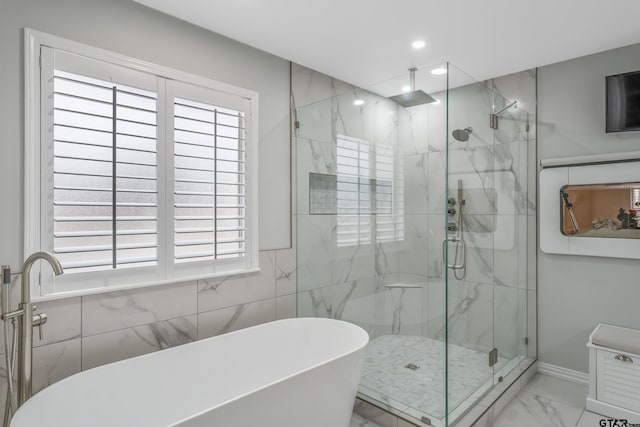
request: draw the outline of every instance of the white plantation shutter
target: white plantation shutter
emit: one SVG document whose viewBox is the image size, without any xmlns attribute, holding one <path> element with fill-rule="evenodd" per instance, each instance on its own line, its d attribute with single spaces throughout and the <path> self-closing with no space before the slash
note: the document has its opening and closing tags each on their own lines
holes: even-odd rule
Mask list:
<svg viewBox="0 0 640 427">
<path fill-rule="evenodd" d="M 39 286 L 34 290 L 41 296 L 106 288 L 132 287 L 223 275 L 246 273 L 257 269 L 257 216 L 256 201 L 257 145 L 252 129 L 258 94 L 221 83 L 186 75 L 207 87 L 167 78 L 153 72 L 128 68 L 129 60 L 120 65 L 41 46 L 40 99 L 39 189 L 27 195 L 40 206 L 40 250 L 52 251 L 61 261 L 66 274 L 54 278 L 49 270 L 43 270 Z"/>
<path fill-rule="evenodd" d="M 395 155 L 392 147 L 376 146 L 375 161 L 375 182 L 376 240 L 379 242 L 388 242 L 392 241 L 403 240 L 404 236 L 404 203 L 403 172 L 401 168 L 402 163 L 396 161 Z"/>
<path fill-rule="evenodd" d="M 175 260 L 181 262 L 208 259 L 219 259 L 244 257 L 246 252 L 246 195 L 245 124 L 244 112 L 192 100 L 176 97 L 174 101 L 174 182 Z"/>
<path fill-rule="evenodd" d="M 53 251 L 69 274 L 73 269 L 98 270 L 129 266 L 152 265 L 157 263 L 158 227 L 156 93 L 55 69 L 53 80 Z"/>
<path fill-rule="evenodd" d="M 348 246 L 370 244 L 374 235 L 376 242 L 389 242 L 404 239 L 403 185 L 402 172 L 398 166 L 392 148 L 381 146 L 370 147 L 369 142 L 338 134 L 336 151 L 337 167 L 337 246 Z"/>
<path fill-rule="evenodd" d="M 371 187 L 369 157 L 369 146 L 368 142 L 338 134 L 337 144 L 337 246 L 348 246 L 371 243 Z"/>
</svg>

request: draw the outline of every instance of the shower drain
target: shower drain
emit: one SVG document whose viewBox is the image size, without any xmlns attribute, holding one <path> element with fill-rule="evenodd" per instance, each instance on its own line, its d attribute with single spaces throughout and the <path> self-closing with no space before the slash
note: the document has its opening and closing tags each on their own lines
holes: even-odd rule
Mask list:
<svg viewBox="0 0 640 427">
<path fill-rule="evenodd" d="M 415 371 L 419 369 L 419 366 L 418 366 L 414 364 L 410 363 L 405 366 L 404 367 L 411 370 Z"/>
</svg>

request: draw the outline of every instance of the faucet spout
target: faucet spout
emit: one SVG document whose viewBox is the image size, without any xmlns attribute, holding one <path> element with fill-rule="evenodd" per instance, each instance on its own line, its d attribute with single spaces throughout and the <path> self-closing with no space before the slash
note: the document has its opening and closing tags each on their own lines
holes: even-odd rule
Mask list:
<svg viewBox="0 0 640 427">
<path fill-rule="evenodd" d="M 64 271 L 58 259 L 52 254 L 48 252 L 35 252 L 26 259 L 23 266 L 22 275 L 21 298 L 21 303 L 26 303 L 30 302 L 30 272 L 33 265 L 36 261 L 41 259 L 47 261 L 51 266 L 55 275 L 57 276 L 63 274 Z"/>
</svg>

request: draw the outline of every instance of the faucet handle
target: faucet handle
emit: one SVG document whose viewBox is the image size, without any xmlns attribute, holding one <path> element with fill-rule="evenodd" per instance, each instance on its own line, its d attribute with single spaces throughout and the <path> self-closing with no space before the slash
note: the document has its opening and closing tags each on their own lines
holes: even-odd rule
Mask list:
<svg viewBox="0 0 640 427">
<path fill-rule="evenodd" d="M 37 326 L 39 330 L 39 339 L 42 340 L 44 335 L 43 332 L 43 325 L 47 322 L 48 318 L 47 314 L 43 313 L 41 313 L 33 316 L 33 326 Z"/>
</svg>

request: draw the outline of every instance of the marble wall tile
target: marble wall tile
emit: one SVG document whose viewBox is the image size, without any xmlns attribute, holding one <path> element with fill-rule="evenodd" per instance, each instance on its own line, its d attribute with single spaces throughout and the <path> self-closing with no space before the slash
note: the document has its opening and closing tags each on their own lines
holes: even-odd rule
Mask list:
<svg viewBox="0 0 640 427">
<path fill-rule="evenodd" d="M 403 163 L 404 177 L 403 181 L 404 199 L 404 209 L 407 214 L 425 214 L 429 212 L 429 193 L 428 189 L 430 185 L 428 170 L 428 154 L 420 154 L 408 155 L 401 158 Z"/>
<path fill-rule="evenodd" d="M 444 278 L 446 271 L 444 264 L 442 248 L 442 243 L 445 237 L 448 217 L 443 214 L 431 214 L 428 216 L 427 251 L 427 275 L 431 278 Z"/>
<path fill-rule="evenodd" d="M 517 100 L 519 109 L 527 111 L 534 114 L 536 110 L 536 75 L 537 71 L 533 69 L 523 71 L 499 77 L 492 79 L 493 90 L 494 90 L 503 97 L 509 100 Z"/>
<path fill-rule="evenodd" d="M 198 312 L 210 311 L 222 308 L 275 297 L 275 251 L 260 251 L 259 262 L 261 271 L 255 273 L 225 277 L 207 279 L 198 281 Z"/>
<path fill-rule="evenodd" d="M 399 250 L 401 254 L 399 258 L 399 272 L 417 274 L 426 276 L 430 267 L 427 261 L 430 238 L 429 231 L 429 215 L 411 215 L 409 214 L 404 216 L 405 224 L 405 237 L 399 244 Z"/>
<path fill-rule="evenodd" d="M 522 325 L 526 325 L 526 292 L 516 288 L 501 286 L 495 286 L 494 289 L 493 319 L 494 339 L 494 345 L 498 350 L 500 356 L 510 358 L 516 355 L 523 354 L 524 332 Z M 524 304 L 521 303 L 520 299 L 524 300 Z"/>
<path fill-rule="evenodd" d="M 465 86 L 456 88 L 450 90 L 448 96 L 449 101 L 448 122 L 448 126 L 449 142 L 448 147 L 450 151 L 465 150 L 481 147 L 490 147 L 494 145 L 494 134 L 493 129 L 489 128 L 489 115 L 492 111 L 493 95 L 491 91 L 484 83 L 479 82 Z M 456 129 L 464 129 L 470 127 L 474 130 L 467 141 L 461 142 L 454 139 L 451 135 L 452 131 Z M 443 129 L 445 125 L 438 125 L 438 128 Z M 429 124 L 434 125 L 433 120 Z"/>
<path fill-rule="evenodd" d="M 298 292 L 332 285 L 332 262 L 336 246 L 335 238 L 336 218 L 332 215 L 297 215 L 297 270 Z"/>
<path fill-rule="evenodd" d="M 244 328 L 275 320 L 276 316 L 276 302 L 275 298 L 254 302 L 207 312 L 202 312 L 198 314 L 198 339 L 207 338 Z"/>
<path fill-rule="evenodd" d="M 494 281 L 497 285 L 524 288 L 527 286 L 527 271 L 528 267 L 527 250 L 528 245 L 527 238 L 528 216 L 522 215 L 495 215 L 496 226 L 496 230 L 494 234 Z"/>
<path fill-rule="evenodd" d="M 493 348 L 493 286 L 485 284 L 461 281 L 459 282 L 449 282 L 448 287 L 448 323 L 449 343 L 472 348 L 478 350 L 489 350 Z M 430 326 L 440 326 L 437 330 L 431 329 L 431 338 L 444 339 L 444 321 L 439 324 L 430 320 Z M 445 298 L 438 298 L 437 294 L 432 290 L 436 301 L 441 301 Z"/>
<path fill-rule="evenodd" d="M 81 339 L 77 338 L 71 340 L 45 345 L 34 349 L 33 356 L 33 391 L 37 392 L 50 385 L 58 381 L 81 371 Z"/>
<path fill-rule="evenodd" d="M 105 333 L 82 337 L 82 369 L 84 370 L 121 360 L 188 343 L 196 340 L 197 330 L 196 315 L 187 316 Z"/>
<path fill-rule="evenodd" d="M 290 249 L 284 249 L 275 251 L 276 262 L 275 265 L 276 296 L 295 294 L 297 290 L 297 276 L 296 253 L 295 247 Z"/>
<path fill-rule="evenodd" d="M 375 303 L 376 305 L 375 295 L 379 290 L 376 285 L 376 278 L 370 278 L 302 292 L 298 293 L 298 317 L 314 317 L 331 318 L 348 321 L 356 324 L 373 334 L 376 322 Z"/>
<path fill-rule="evenodd" d="M 297 137 L 315 141 L 330 142 L 333 140 L 332 126 L 332 99 L 330 98 L 314 103 L 296 108 L 294 112 L 294 120 L 297 121 L 299 126 L 296 132 Z"/>
<path fill-rule="evenodd" d="M 398 150 L 397 154 L 401 154 L 398 146 L 399 142 L 399 116 L 398 112 L 401 108 L 394 102 L 384 98 L 376 97 L 374 104 L 374 119 L 373 137 L 372 142 L 377 146 L 390 148 L 394 150 Z"/>
<path fill-rule="evenodd" d="M 352 86 L 352 89 L 348 92 L 332 98 L 332 127 L 334 136 L 342 135 L 374 143 L 374 127 L 375 105 L 380 97 L 372 94 L 363 90 Z M 359 105 L 354 105 L 355 100 L 363 100 L 365 104 Z"/>
<path fill-rule="evenodd" d="M 400 271 L 400 259 L 404 254 L 401 248 L 402 241 L 391 241 L 377 242 L 375 248 L 375 262 L 374 266 L 376 275 L 381 279 L 383 284 L 388 284 L 398 280 L 398 273 Z M 406 228 L 406 223 L 402 225 Z"/>
<path fill-rule="evenodd" d="M 336 175 L 336 144 L 333 142 L 316 141 L 302 138 L 297 138 L 296 148 L 297 152 L 297 164 L 296 183 L 298 187 L 296 206 L 297 210 L 297 214 L 309 214 L 309 173 Z"/>
<path fill-rule="evenodd" d="M 446 318 L 447 297 L 446 290 L 446 282 L 444 279 L 434 278 L 430 278 L 427 284 L 427 308 L 424 321 L 426 324 L 425 336 L 435 339 L 444 339 L 444 333 Z"/>
<path fill-rule="evenodd" d="M 275 304 L 275 319 L 277 320 L 297 317 L 297 298 L 296 294 L 287 295 L 276 297 Z"/>
<path fill-rule="evenodd" d="M 291 78 L 292 92 L 295 106 L 300 107 L 330 98 L 332 96 L 331 77 L 302 66 L 298 64 L 292 63 Z"/>
<path fill-rule="evenodd" d="M 429 104 L 406 109 L 402 108 L 398 108 L 398 121 L 399 125 L 398 130 L 398 147 L 401 153 L 407 155 L 426 154 L 429 150 L 429 136 L 431 127 L 429 122 L 430 114 L 430 110 L 434 107 Z"/>
<path fill-rule="evenodd" d="M 422 331 L 422 295 L 423 289 L 401 288 L 387 288 L 381 293 L 385 301 L 383 322 L 377 330 L 378 334 L 411 335 L 420 335 Z"/>
<path fill-rule="evenodd" d="M 531 208 L 535 209 L 535 205 L 531 206 L 529 203 L 527 179 L 528 180 L 528 142 L 521 142 L 497 145 L 494 150 L 495 157 L 494 162 L 495 175 L 494 180 L 494 184 L 496 192 L 496 209 L 498 214 L 521 214 L 526 215 Z"/>
<path fill-rule="evenodd" d="M 450 139 L 450 129 L 447 128 L 447 99 L 446 94 L 441 92 L 441 93 L 432 94 L 433 97 L 440 101 L 438 103 L 430 104 L 426 107 L 428 118 L 428 127 L 427 134 L 428 152 L 438 151 L 443 152 L 447 150 L 447 140 Z"/>
<path fill-rule="evenodd" d="M 428 153 L 428 167 L 429 184 L 428 189 L 429 213 L 438 214 L 446 212 L 447 197 L 457 197 L 458 189 L 458 182 L 462 180 L 463 196 L 466 202 L 465 207 L 465 212 L 479 214 L 492 214 L 496 212 L 496 191 L 494 185 L 494 155 L 492 147 L 481 147 L 473 149 L 449 151 L 448 160 L 448 181 L 449 195 L 445 191 L 445 168 L 447 160 L 446 153 L 438 152 Z"/>
<path fill-rule="evenodd" d="M 339 246 L 335 248 L 333 258 L 331 264 L 332 280 L 332 284 L 341 284 L 368 278 L 376 276 L 376 245 L 370 244 L 360 244 L 352 246 Z M 386 264 L 381 260 L 378 265 L 382 266 Z"/>
<path fill-rule="evenodd" d="M 466 260 L 465 269 L 449 270 L 449 280 L 453 282 L 466 281 L 488 284 L 492 284 L 494 280 L 494 251 L 492 246 L 492 233 L 488 233 L 465 231 L 462 236 L 467 245 Z M 454 264 L 459 265 L 463 262 L 464 252 L 462 244 L 455 242 L 448 242 L 448 264 Z M 472 216 L 468 215 L 468 220 L 473 221 L 479 226 L 484 226 L 489 227 L 489 223 L 493 222 L 493 216 L 479 215 Z M 442 257 L 442 253 L 438 256 Z"/>
<path fill-rule="evenodd" d="M 147 324 L 159 321 L 197 313 L 197 283 L 193 281 L 168 285 L 142 288 L 131 290 L 110 292 L 82 297 L 82 336 L 94 335 L 105 332 Z"/>
<path fill-rule="evenodd" d="M 498 129 L 495 129 L 494 134 L 496 146 L 497 145 L 508 143 L 525 142 L 529 139 L 529 132 L 526 127 L 529 123 L 529 113 L 521 108 L 514 106 L 501 113 L 498 118 Z M 496 109 L 503 108 L 496 105 Z"/>
</svg>

